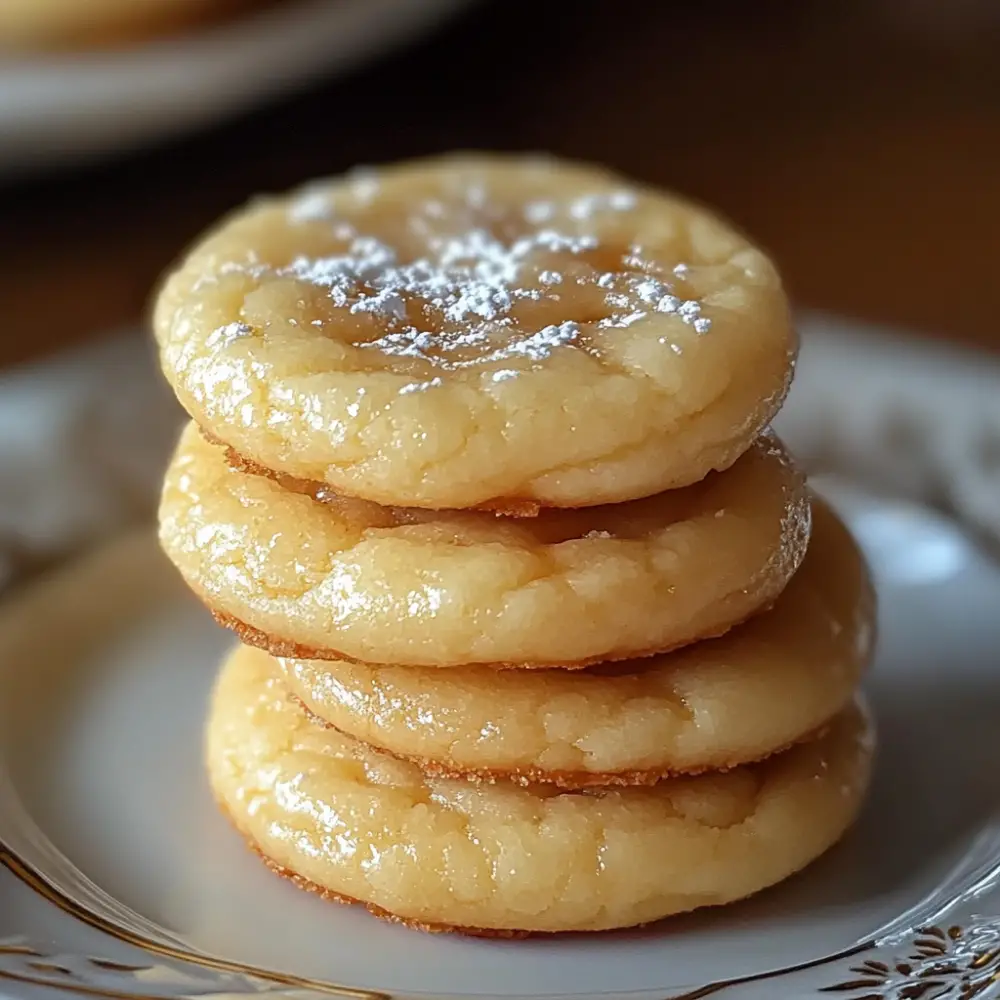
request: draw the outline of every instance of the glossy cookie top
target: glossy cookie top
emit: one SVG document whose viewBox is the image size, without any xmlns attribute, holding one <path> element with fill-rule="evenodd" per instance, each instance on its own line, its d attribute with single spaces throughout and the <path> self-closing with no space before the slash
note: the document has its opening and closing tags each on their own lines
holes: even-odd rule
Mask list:
<svg viewBox="0 0 1000 1000">
<path fill-rule="evenodd" d="M 536 157 L 457 156 L 348 175 L 282 198 L 264 199 L 227 220 L 197 246 L 164 285 L 154 313 L 163 366 L 182 403 L 203 427 L 252 463 L 384 504 L 439 508 L 531 502 L 552 506 L 585 506 L 634 498 L 696 481 L 712 469 L 729 466 L 776 411 L 786 392 L 796 345 L 779 276 L 766 257 L 716 216 L 676 197 L 633 185 L 603 170 Z"/>
<path fill-rule="evenodd" d="M 245 639 L 285 655 L 450 667 L 481 663 L 528 667 L 571 666 L 652 653 L 718 634 L 775 599 L 800 564 L 810 533 L 810 502 L 804 478 L 775 439 L 763 435 L 728 471 L 708 476 L 696 485 L 632 502 L 585 510 L 545 510 L 533 518 L 503 518 L 484 511 L 429 511 L 330 497 L 323 501 L 229 466 L 223 452 L 189 425 L 167 472 L 160 509 L 160 538 L 167 553 L 194 591 Z"/>
<path fill-rule="evenodd" d="M 314 714 L 342 732 L 438 773 L 552 783 L 569 788 L 617 784 L 649 784 L 667 775 L 728 768 L 760 759 L 816 732 L 848 703 L 871 656 L 875 634 L 875 600 L 865 561 L 846 528 L 823 501 L 815 501 L 814 530 L 804 563 L 770 609 L 715 640 L 696 643 L 673 653 L 583 670 L 502 670 L 473 666 L 448 670 L 288 658 L 276 660 L 290 690 Z"/>
<path fill-rule="evenodd" d="M 823 736 L 756 765 L 661 782 L 653 787 L 564 792 L 549 785 L 516 786 L 428 776 L 419 769 L 310 721 L 271 672 L 269 658 L 255 650 L 239 649 L 224 664 L 215 692 L 205 736 L 209 777 L 217 799 L 252 846 L 281 871 L 303 878 L 312 888 L 364 902 L 405 921 L 438 927 L 534 931 L 598 930 L 635 925 L 674 913 L 735 900 L 788 876 L 829 847 L 853 819 L 868 783 L 872 734 L 864 712 L 855 706 L 842 713 Z"/>
</svg>

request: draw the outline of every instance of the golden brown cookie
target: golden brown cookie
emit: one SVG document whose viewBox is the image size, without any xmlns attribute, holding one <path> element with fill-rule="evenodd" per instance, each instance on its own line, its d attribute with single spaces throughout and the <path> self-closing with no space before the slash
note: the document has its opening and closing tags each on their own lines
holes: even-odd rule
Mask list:
<svg viewBox="0 0 1000 1000">
<path fill-rule="evenodd" d="M 651 783 L 665 775 L 727 768 L 763 758 L 808 736 L 845 708 L 873 651 L 876 603 L 864 560 L 845 527 L 823 502 L 814 503 L 814 529 L 805 562 L 772 608 L 724 636 L 658 657 L 583 670 L 501 671 L 482 666 L 447 670 L 283 658 L 276 661 L 290 691 L 316 716 L 350 736 L 419 764 L 427 772 L 556 783 L 564 787 Z"/>
<path fill-rule="evenodd" d="M 457 155 L 350 175 L 283 197 L 262 200 L 224 221 L 200 242 L 165 283 L 155 308 L 155 325 L 164 370 L 184 407 L 205 430 L 257 466 L 385 505 L 443 509 L 530 504 L 571 508 L 618 502 L 688 485 L 732 464 L 773 416 L 786 395 L 797 345 L 779 277 L 769 259 L 726 223 L 701 207 L 597 168 L 535 157 Z"/>
<path fill-rule="evenodd" d="M 690 778 L 669 779 L 649 788 L 604 788 L 572 793 L 546 785 L 481 784 L 426 776 L 415 765 L 395 759 L 312 722 L 288 694 L 265 655 L 231 657 L 219 678 L 208 725 L 207 760 L 213 791 L 244 837 L 274 865 L 337 897 L 356 899 L 404 921 L 448 927 L 505 931 L 580 931 L 632 926 L 691 909 L 737 900 L 789 876 L 830 847 L 853 821 L 868 783 L 872 735 L 866 716 L 856 705 L 839 716 L 824 735 L 756 765 Z"/>
<path fill-rule="evenodd" d="M 438 512 L 393 508 L 330 496 L 324 503 L 228 466 L 222 450 L 187 428 L 167 474 L 160 512 L 160 536 L 166 551 L 193 590 L 242 637 L 277 654 L 446 667 L 483 663 L 530 667 L 571 666 L 652 653 L 722 632 L 775 599 L 802 560 L 810 531 L 809 497 L 803 478 L 774 438 L 761 438 L 734 466 L 693 486 L 625 504 L 575 511 L 548 510 L 533 518 L 509 519 L 482 512 Z"/>
</svg>

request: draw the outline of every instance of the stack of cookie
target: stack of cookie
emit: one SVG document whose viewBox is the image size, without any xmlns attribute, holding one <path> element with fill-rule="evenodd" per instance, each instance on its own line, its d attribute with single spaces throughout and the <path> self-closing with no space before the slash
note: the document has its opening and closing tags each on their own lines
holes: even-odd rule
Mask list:
<svg viewBox="0 0 1000 1000">
<path fill-rule="evenodd" d="M 854 692 L 872 649 L 873 598 L 862 558 L 835 514 L 810 496 L 802 475 L 766 427 L 785 398 L 796 347 L 779 278 L 766 257 L 710 212 L 595 169 L 533 158 L 457 157 L 356 174 L 249 207 L 207 235 L 163 286 L 154 317 L 164 371 L 193 419 L 169 468 L 161 510 L 161 542 L 189 585 L 244 642 L 222 667 L 208 724 L 207 757 L 213 791 L 237 828 L 271 866 L 306 887 L 418 926 L 494 934 L 619 928 L 746 896 L 795 872 L 832 845 L 855 817 L 869 776 L 870 734 Z"/>
</svg>

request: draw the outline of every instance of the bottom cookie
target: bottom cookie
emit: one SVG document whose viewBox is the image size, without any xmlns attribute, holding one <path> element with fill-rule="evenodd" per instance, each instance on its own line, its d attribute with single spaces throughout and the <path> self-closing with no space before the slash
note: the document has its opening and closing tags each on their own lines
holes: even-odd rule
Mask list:
<svg viewBox="0 0 1000 1000">
<path fill-rule="evenodd" d="M 316 724 L 293 701 L 265 657 L 232 657 L 224 666 L 216 688 L 207 733 L 207 764 L 215 795 L 240 832 L 271 866 L 329 897 L 357 900 L 376 912 L 415 926 L 479 933 L 589 931 L 634 926 L 700 907 L 731 902 L 774 884 L 805 866 L 839 839 L 858 812 L 869 777 L 872 743 L 867 717 L 857 704 L 838 716 L 823 736 L 757 764 L 696 777 L 668 779 L 652 787 L 562 791 L 551 786 L 476 783 L 424 775 L 418 768 Z"/>
</svg>

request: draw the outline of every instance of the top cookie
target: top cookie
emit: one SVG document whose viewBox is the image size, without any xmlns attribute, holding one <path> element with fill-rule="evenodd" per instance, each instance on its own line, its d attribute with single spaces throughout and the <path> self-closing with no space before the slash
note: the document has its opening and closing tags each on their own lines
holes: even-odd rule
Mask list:
<svg viewBox="0 0 1000 1000">
<path fill-rule="evenodd" d="M 716 216 L 677 197 L 636 185 L 604 170 L 540 158 L 475 155 L 421 161 L 317 184 L 285 198 L 263 200 L 230 218 L 198 244 L 165 283 L 155 307 L 155 327 L 164 370 L 184 407 L 203 428 L 249 462 L 381 504 L 437 508 L 579 507 L 628 500 L 692 483 L 733 463 L 776 412 L 787 392 L 796 346 L 780 278 L 767 257 Z"/>
</svg>

